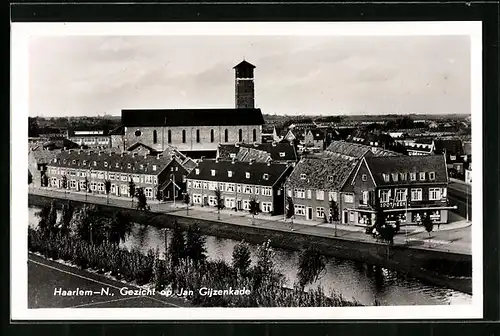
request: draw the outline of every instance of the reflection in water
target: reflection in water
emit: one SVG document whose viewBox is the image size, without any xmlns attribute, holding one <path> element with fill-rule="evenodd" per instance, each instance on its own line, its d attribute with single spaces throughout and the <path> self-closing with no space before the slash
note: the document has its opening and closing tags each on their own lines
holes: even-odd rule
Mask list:
<svg viewBox="0 0 500 336">
<path fill-rule="evenodd" d="M 327 257 L 326 269 L 321 278 L 308 288 L 321 286 L 327 294 L 336 291 L 348 299 L 354 299 L 365 305 L 373 305 L 376 300 L 381 305 L 418 305 L 441 304 L 470 304 L 472 299 L 471 295 L 448 289 L 425 284 L 415 279 L 408 277 L 403 274 L 377 266 L 367 264 L 357 261 L 343 260 L 331 257 Z M 122 247 L 129 249 L 137 249 L 146 253 L 149 249 L 158 249 L 161 256 L 165 250 L 165 231 L 169 240 L 171 232 L 144 225 L 134 224 L 132 230 Z M 275 260 L 276 267 L 286 278 L 285 285 L 291 287 L 297 278 L 298 252 L 280 249 L 276 249 Z M 208 258 L 212 260 L 221 259 L 231 263 L 233 248 L 239 241 L 211 236 L 206 236 L 206 246 Z M 39 221 L 34 215 L 37 209 L 29 207 L 29 219 L 30 225 L 35 225 Z M 250 244 L 252 263 L 256 262 L 256 246 Z"/>
</svg>

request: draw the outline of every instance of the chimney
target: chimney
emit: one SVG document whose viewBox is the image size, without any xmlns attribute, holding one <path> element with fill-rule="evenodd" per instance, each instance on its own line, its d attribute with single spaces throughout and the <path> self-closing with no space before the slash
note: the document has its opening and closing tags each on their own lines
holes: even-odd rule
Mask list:
<svg viewBox="0 0 500 336">
<path fill-rule="evenodd" d="M 105 151 L 99 151 L 98 155 L 100 156 L 105 153 L 103 152 Z"/>
<path fill-rule="evenodd" d="M 233 165 L 236 161 L 236 157 L 233 157 L 231 161 L 231 162 Z"/>
<path fill-rule="evenodd" d="M 219 161 L 219 157 L 216 157 L 215 162 L 218 163 Z"/>
<path fill-rule="evenodd" d="M 269 159 L 267 161 L 267 165 L 270 166 L 273 162 L 273 161 L 269 156 Z"/>
<path fill-rule="evenodd" d="M 65 151 L 69 148 L 66 147 L 64 147 L 64 151 Z"/>
<path fill-rule="evenodd" d="M 250 158 L 249 164 L 252 165 L 255 161 L 256 160 L 252 158 L 251 160 Z"/>
<path fill-rule="evenodd" d="M 73 149 L 69 149 L 69 153 L 72 153 L 73 151 Z"/>
<path fill-rule="evenodd" d="M 138 153 L 137 152 L 133 152 L 132 155 L 132 157 L 136 157 Z"/>
<path fill-rule="evenodd" d="M 160 159 L 163 155 L 164 154 L 158 153 L 157 155 L 157 159 Z"/>
<path fill-rule="evenodd" d="M 253 144 L 254 147 L 258 147 L 258 145 L 255 141 Z"/>
<path fill-rule="evenodd" d="M 237 143 L 236 142 L 235 147 L 239 148 L 237 147 L 240 147 L 240 145 L 241 144 Z"/>
</svg>

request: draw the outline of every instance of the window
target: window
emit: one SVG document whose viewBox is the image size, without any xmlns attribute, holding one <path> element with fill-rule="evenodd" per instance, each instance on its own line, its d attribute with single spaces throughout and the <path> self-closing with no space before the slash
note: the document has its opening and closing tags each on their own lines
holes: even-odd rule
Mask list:
<svg viewBox="0 0 500 336">
<path fill-rule="evenodd" d="M 157 142 L 157 132 L 155 129 L 153 132 L 153 143 L 156 144 Z"/>
<path fill-rule="evenodd" d="M 140 179 L 141 178 L 137 175 L 135 175 L 133 176 L 133 180 L 135 183 L 139 183 Z"/>
<path fill-rule="evenodd" d="M 363 191 L 362 194 L 362 204 L 366 205 L 368 204 L 369 196 L 369 192 L 367 191 Z"/>
<path fill-rule="evenodd" d="M 383 178 L 385 182 L 389 182 L 389 174 L 387 174 L 383 173 L 382 176 L 383 174 Z"/>
<path fill-rule="evenodd" d="M 425 179 L 425 172 L 420 172 L 419 175 L 419 179 L 420 181 L 424 181 Z"/>
<path fill-rule="evenodd" d="M 128 170 L 129 169 L 131 168 L 131 164 L 129 162 L 127 165 Z"/>
<path fill-rule="evenodd" d="M 86 165 L 87 164 L 87 160 L 83 160 L 83 165 Z"/>
<path fill-rule="evenodd" d="M 202 198 L 200 194 L 193 194 L 193 203 L 196 204 L 201 204 L 202 202 Z"/>
<path fill-rule="evenodd" d="M 97 166 L 97 162 L 95 160 L 93 163 L 94 166 Z"/>
<path fill-rule="evenodd" d="M 90 187 L 91 190 L 94 191 L 96 190 L 96 182 L 91 182 Z"/>
<path fill-rule="evenodd" d="M 234 192 L 235 190 L 235 184 L 231 183 L 227 183 L 229 184 L 226 184 L 226 191 L 229 192 Z"/>
<path fill-rule="evenodd" d="M 171 130 L 168 130 L 167 135 L 168 144 L 169 143 L 173 142 L 172 141 L 172 139 Z"/>
<path fill-rule="evenodd" d="M 440 200 L 441 198 L 441 188 L 429 188 L 429 200 Z"/>
<path fill-rule="evenodd" d="M 70 184 L 69 182 L 70 188 L 75 189 L 76 189 L 77 184 L 76 181 L 77 180 L 70 180 Z"/>
<path fill-rule="evenodd" d="M 103 192 L 105 188 L 104 187 L 104 183 L 100 182 L 99 182 L 97 186 L 98 186 L 98 191 Z"/>
<path fill-rule="evenodd" d="M 272 212 L 272 203 L 270 202 L 262 202 L 262 211 L 266 213 L 268 213 Z"/>
<path fill-rule="evenodd" d="M 115 174 L 112 173 L 108 174 L 109 181 L 110 180 L 114 180 L 114 175 Z"/>
<path fill-rule="evenodd" d="M 269 180 L 269 174 L 265 173 L 263 175 L 263 179 L 265 180 Z"/>
<path fill-rule="evenodd" d="M 208 187 L 208 186 L 207 182 L 203 182 L 203 189 L 207 189 Z"/>
<path fill-rule="evenodd" d="M 196 131 L 196 142 L 199 143 L 200 143 L 200 131 L 198 128 Z"/>
<path fill-rule="evenodd" d="M 454 155 L 450 155 L 450 159 L 451 161 L 455 161 L 456 160 L 456 156 Z"/>
<path fill-rule="evenodd" d="M 142 133 L 138 128 L 135 132 L 135 136 L 138 137 L 142 135 Z M 92 139 L 93 142 L 96 142 L 94 141 L 96 140 Z"/>
<path fill-rule="evenodd" d="M 392 173 L 391 176 L 392 174 L 392 179 L 395 183 L 396 182 L 398 181 L 398 175 L 400 174 L 396 173 Z"/>
<path fill-rule="evenodd" d="M 395 192 L 395 201 L 398 202 L 406 201 L 406 189 L 396 189 Z"/>
<path fill-rule="evenodd" d="M 197 167 L 195 170 L 195 174 L 198 175 L 199 175 L 200 171 Z"/>
<path fill-rule="evenodd" d="M 344 202 L 349 203 L 353 203 L 354 201 L 354 195 L 349 193 L 344 195 Z"/>
<path fill-rule="evenodd" d="M 232 175 L 233 172 L 231 171 L 226 172 L 228 173 L 228 177 L 232 177 L 233 173 Z"/>
<path fill-rule="evenodd" d="M 119 163 L 117 162 L 115 166 L 117 168 L 119 168 Z"/>
<path fill-rule="evenodd" d="M 300 179 L 305 180 L 306 178 L 306 174 L 300 174 Z"/>
<path fill-rule="evenodd" d="M 97 177 L 100 179 L 104 179 L 104 173 L 100 172 L 99 172 Z"/>
<path fill-rule="evenodd" d="M 354 220 L 355 215 L 354 217 L 354 212 L 350 211 L 352 212 L 349 212 L 349 218 L 350 222 L 354 222 L 355 218 Z"/>
<path fill-rule="evenodd" d="M 367 181 L 367 175 L 366 174 L 362 174 L 362 181 Z"/>
<path fill-rule="evenodd" d="M 215 176 L 216 174 L 216 172 L 213 168 L 211 171 L 211 176 Z"/>
<path fill-rule="evenodd" d="M 305 190 L 303 189 L 296 189 L 295 192 L 295 197 L 304 199 L 305 197 Z"/>
<path fill-rule="evenodd" d="M 307 191 L 307 198 L 310 199 L 312 198 L 312 192 L 309 188 Z"/>
<path fill-rule="evenodd" d="M 242 129 L 239 129 L 239 142 L 242 142 L 243 140 L 243 133 Z"/>
<path fill-rule="evenodd" d="M 261 194 L 264 196 L 272 196 L 272 188 L 270 187 L 262 187 Z"/>
<path fill-rule="evenodd" d="M 228 134 L 228 129 L 225 129 L 224 134 L 224 141 L 227 143 L 229 141 L 228 137 L 229 139 Z"/>
<path fill-rule="evenodd" d="M 251 194 L 252 192 L 252 187 L 248 185 L 245 185 L 243 191 L 243 192 L 247 194 Z"/>
<path fill-rule="evenodd" d="M 187 182 L 187 187 L 190 188 L 191 186 L 191 182 L 189 179 Z"/>
<path fill-rule="evenodd" d="M 442 188 L 442 195 L 441 193 L 442 198 L 446 198 L 447 196 L 447 188 Z"/>
<path fill-rule="evenodd" d="M 251 201 L 247 200 L 243 200 L 242 204 L 243 202 L 242 206 L 244 210 L 249 210 L 249 202 Z"/>
<path fill-rule="evenodd" d="M 140 164 L 140 169 L 143 170 L 144 169 L 144 165 L 142 164 Z"/>
<path fill-rule="evenodd" d="M 389 202 L 390 194 L 390 190 L 380 190 L 379 192 L 380 202 L 383 203 Z"/>
<path fill-rule="evenodd" d="M 412 181 L 416 181 L 416 173 L 410 173 L 410 180 Z"/>
<path fill-rule="evenodd" d="M 259 187 L 257 186 L 254 187 L 255 191 L 255 194 L 258 195 L 259 193 Z"/>
<path fill-rule="evenodd" d="M 145 188 L 144 191 L 146 197 L 151 198 L 153 197 L 153 192 L 152 188 Z"/>
<path fill-rule="evenodd" d="M 186 143 L 186 131 L 184 130 L 182 130 L 182 143 Z"/>
<path fill-rule="evenodd" d="M 324 200 L 324 191 L 322 190 L 316 190 L 316 199 L 319 200 Z"/>
<path fill-rule="evenodd" d="M 279 153 L 280 157 L 285 157 L 285 152 L 281 152 Z"/>
<path fill-rule="evenodd" d="M 214 132 L 213 128 L 210 132 L 210 140 L 213 144 L 214 140 Z"/>
<path fill-rule="evenodd" d="M 400 173 L 401 182 L 402 181 L 406 181 L 407 179 L 407 173 Z"/>
<path fill-rule="evenodd" d="M 196 189 L 201 189 L 202 185 L 200 181 L 193 181 L 193 188 Z"/>
<path fill-rule="evenodd" d="M 216 183 L 214 182 L 209 182 L 208 187 L 209 190 L 214 191 L 216 188 Z"/>
<path fill-rule="evenodd" d="M 218 187 L 220 191 L 224 191 L 224 183 L 222 182 L 221 181 L 218 185 Z"/>
<path fill-rule="evenodd" d="M 429 180 L 434 181 L 435 179 L 435 172 L 429 172 Z"/>
<path fill-rule="evenodd" d="M 157 166 L 156 165 L 152 165 L 153 172 L 154 171 L 158 170 L 157 169 Z"/>
<path fill-rule="evenodd" d="M 330 201 L 332 200 L 336 202 L 337 200 L 337 193 L 335 192 L 329 192 L 328 195 L 328 200 Z"/>
<path fill-rule="evenodd" d="M 85 190 L 85 181 L 81 181 L 80 180 L 79 185 L 80 190 Z"/>
<path fill-rule="evenodd" d="M 237 188 L 237 193 L 241 193 L 241 189 L 242 191 L 241 187 L 241 186 L 242 185 L 238 184 L 236 190 Z"/>
<path fill-rule="evenodd" d="M 333 176 L 328 176 L 328 182 L 333 182 Z"/>
<path fill-rule="evenodd" d="M 247 179 L 251 178 L 250 177 L 250 173 L 248 172 L 245 173 Z"/>
<path fill-rule="evenodd" d="M 235 208 L 235 200 L 236 199 L 232 198 L 227 197 L 225 200 L 225 207 L 229 209 L 231 209 Z"/>
<path fill-rule="evenodd" d="M 253 129 L 253 142 L 256 142 L 257 140 L 257 133 L 256 129 Z"/>
<path fill-rule="evenodd" d="M 411 201 L 421 201 L 422 199 L 422 190 L 421 188 L 417 188 L 415 189 L 411 189 Z"/>
<path fill-rule="evenodd" d="M 319 219 L 323 219 L 325 215 L 324 208 L 325 207 L 317 207 L 316 210 L 316 217 Z"/>
<path fill-rule="evenodd" d="M 295 215 L 305 215 L 305 206 L 303 205 L 295 204 Z"/>
<path fill-rule="evenodd" d="M 153 176 L 147 175 L 145 177 L 145 183 L 150 184 L 154 183 L 153 182 Z"/>
</svg>

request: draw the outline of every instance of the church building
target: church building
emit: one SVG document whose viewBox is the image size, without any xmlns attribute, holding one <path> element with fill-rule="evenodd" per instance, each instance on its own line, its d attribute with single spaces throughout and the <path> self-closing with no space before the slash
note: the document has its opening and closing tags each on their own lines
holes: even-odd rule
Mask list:
<svg viewBox="0 0 500 336">
<path fill-rule="evenodd" d="M 260 109 L 255 108 L 254 77 L 255 66 L 244 60 L 234 67 L 235 73 L 235 108 L 177 109 L 126 109 L 121 112 L 122 122 L 124 129 L 124 137 L 125 147 L 129 147 L 137 143 L 141 143 L 158 151 L 162 151 L 169 146 L 175 147 L 180 151 L 194 158 L 203 156 L 208 157 L 215 157 L 219 144 L 252 143 L 261 142 L 262 127 L 264 120 Z"/>
</svg>

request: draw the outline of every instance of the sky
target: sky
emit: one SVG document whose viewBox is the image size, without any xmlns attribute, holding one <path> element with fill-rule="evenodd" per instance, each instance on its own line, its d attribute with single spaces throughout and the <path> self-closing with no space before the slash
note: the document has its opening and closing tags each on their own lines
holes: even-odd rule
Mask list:
<svg viewBox="0 0 500 336">
<path fill-rule="evenodd" d="M 264 114 L 311 115 L 343 115 L 396 114 L 444 114 L 448 113 L 469 114 L 471 102 L 470 67 L 470 36 L 38 36 L 30 38 L 29 71 L 29 115 L 46 117 L 75 116 L 120 115 L 121 109 L 192 108 L 235 108 L 234 66 L 244 59 L 255 65 L 255 104 Z"/>
</svg>

